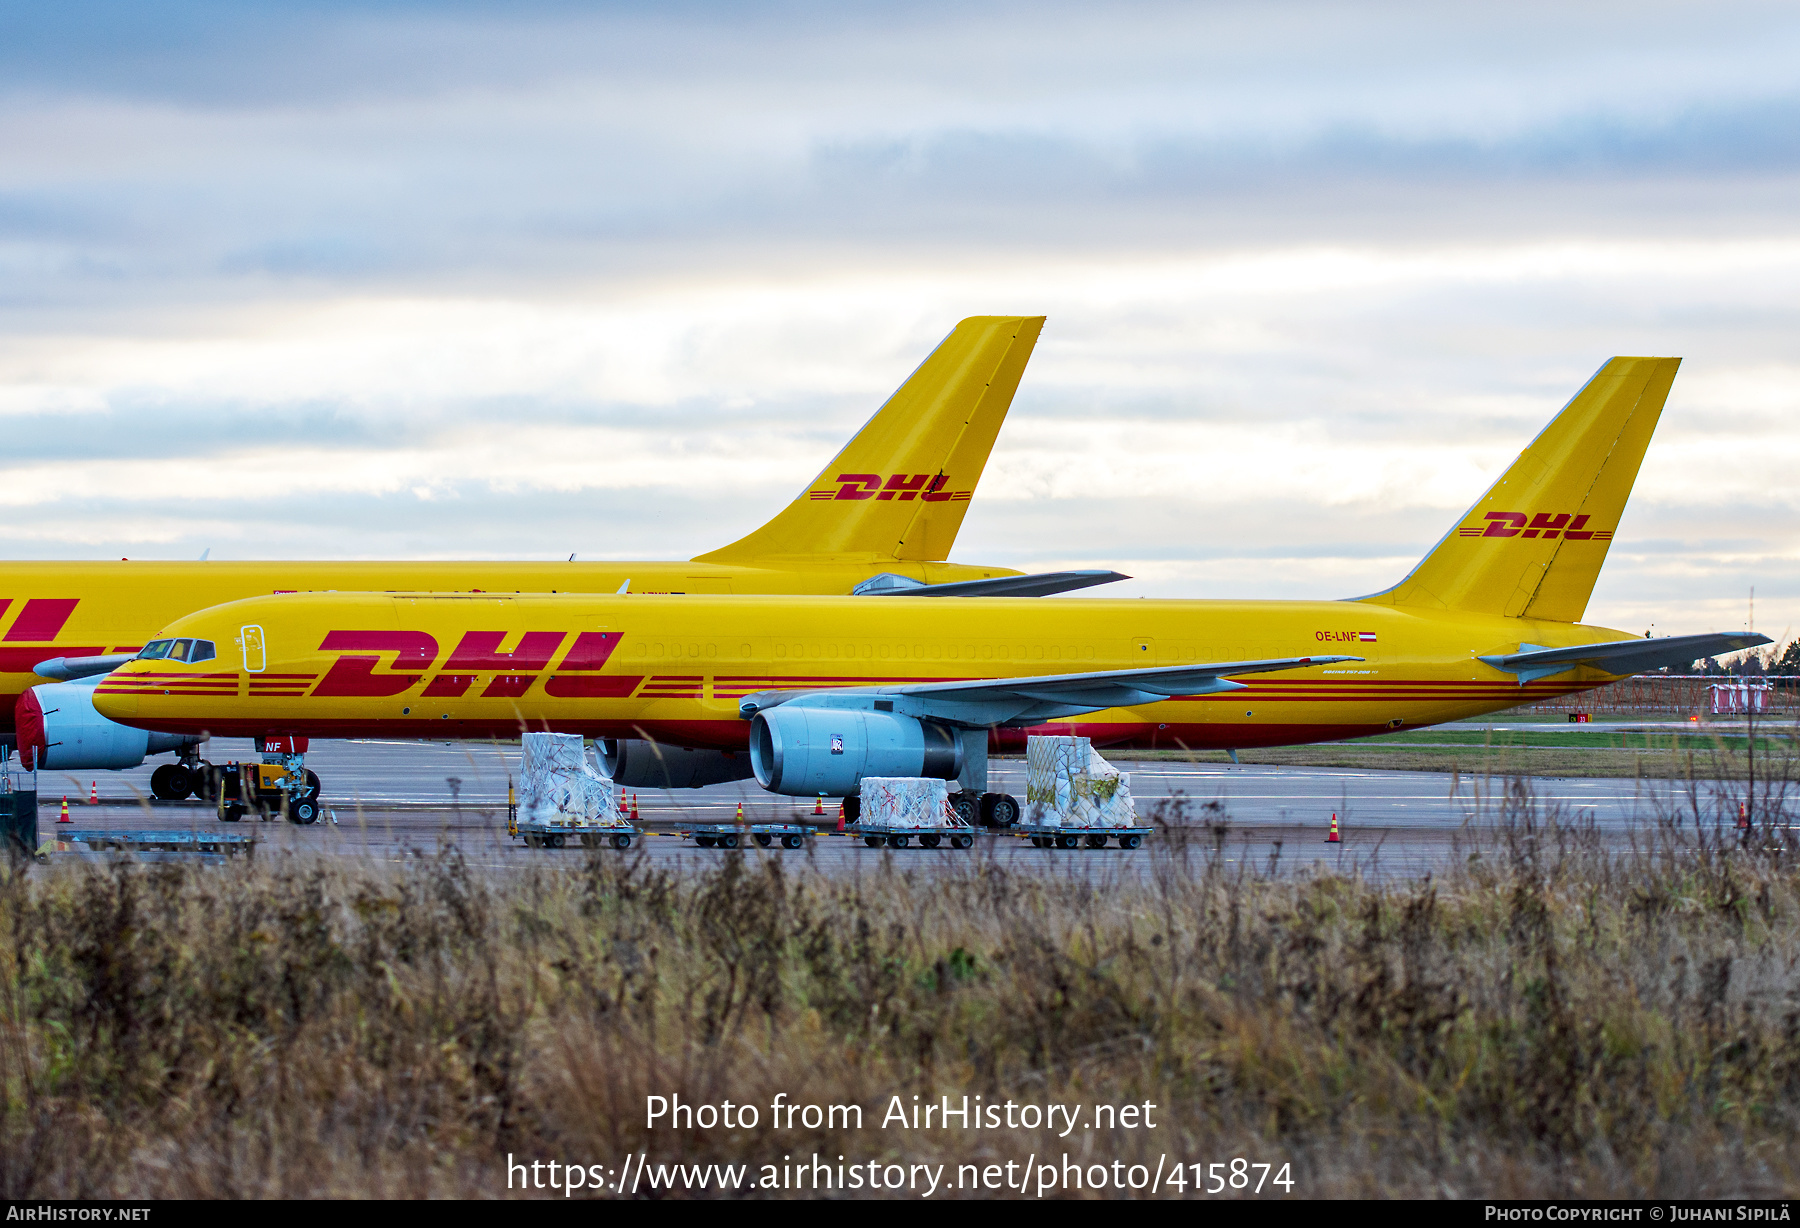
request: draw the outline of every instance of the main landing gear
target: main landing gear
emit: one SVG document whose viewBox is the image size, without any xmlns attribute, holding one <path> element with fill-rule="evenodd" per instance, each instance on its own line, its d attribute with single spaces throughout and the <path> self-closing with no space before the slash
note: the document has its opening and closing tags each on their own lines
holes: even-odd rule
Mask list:
<svg viewBox="0 0 1800 1228">
<path fill-rule="evenodd" d="M 196 795 L 203 800 L 212 800 L 211 780 L 214 767 L 199 757 L 198 746 L 200 739 L 182 748 L 177 763 L 161 765 L 153 771 L 150 783 L 151 795 L 158 800 L 177 801 Z"/>
</svg>

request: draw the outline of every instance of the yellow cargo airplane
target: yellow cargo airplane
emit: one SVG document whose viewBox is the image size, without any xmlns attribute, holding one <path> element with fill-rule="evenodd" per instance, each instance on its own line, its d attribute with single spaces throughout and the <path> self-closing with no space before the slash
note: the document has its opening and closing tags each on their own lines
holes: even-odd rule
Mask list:
<svg viewBox="0 0 1800 1228">
<path fill-rule="evenodd" d="M 749 536 L 688 562 L 157 562 L 0 564 L 0 761 L 15 733 L 24 765 L 67 770 L 134 767 L 149 754 L 177 751 L 182 759 L 153 773 L 152 789 L 161 798 L 183 798 L 197 784 L 196 738 L 121 727 L 96 714 L 91 703 L 95 679 L 135 656 L 157 629 L 187 613 L 241 598 L 295 590 L 400 590 L 616 593 L 794 593 L 848 595 L 1040 595 L 1123 578 L 1113 572 L 1069 572 L 1027 577 L 1009 569 L 945 563 L 1043 324 L 1043 317 L 998 316 L 963 319 L 794 502 Z M 220 668 L 191 648 L 163 651 L 164 669 L 186 654 L 183 668 Z"/>
<path fill-rule="evenodd" d="M 173 734 L 495 738 L 535 728 L 660 743 L 662 783 L 678 785 L 730 778 L 722 764 L 747 760 L 761 786 L 789 796 L 855 796 L 865 775 L 936 776 L 961 781 L 961 808 L 1002 824 L 1018 813 L 1013 799 L 985 792 L 989 744 L 1014 745 L 1030 732 L 1080 733 L 1108 746 L 1242 748 L 1357 737 L 1454 720 L 1581 691 L 1629 674 L 1767 642 L 1766 636 L 1713 634 L 1649 639 L 1579 623 L 1678 365 L 1678 359 L 1616 358 L 1608 362 L 1401 584 L 1373 596 L 1343 601 L 1006 600 L 896 603 L 827 596 L 298 594 L 241 601 L 181 618 L 97 688 L 98 709 L 118 721 Z M 602 749 L 609 770 L 643 776 L 615 744 Z"/>
</svg>

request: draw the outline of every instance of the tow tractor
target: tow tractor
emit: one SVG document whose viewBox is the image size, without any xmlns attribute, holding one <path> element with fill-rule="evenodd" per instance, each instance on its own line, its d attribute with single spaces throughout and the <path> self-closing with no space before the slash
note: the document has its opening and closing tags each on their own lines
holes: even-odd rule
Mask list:
<svg viewBox="0 0 1800 1228">
<path fill-rule="evenodd" d="M 238 822 L 249 812 L 266 821 L 279 817 L 300 825 L 314 824 L 319 817 L 320 781 L 316 774 L 302 765 L 308 742 L 304 737 L 274 736 L 262 738 L 262 762 L 207 764 L 209 789 L 221 822 Z"/>
</svg>

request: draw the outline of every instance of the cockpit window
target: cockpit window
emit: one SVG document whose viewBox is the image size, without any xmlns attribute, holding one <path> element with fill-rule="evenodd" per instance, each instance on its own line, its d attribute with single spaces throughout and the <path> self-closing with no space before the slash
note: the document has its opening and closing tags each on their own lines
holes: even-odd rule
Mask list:
<svg viewBox="0 0 1800 1228">
<path fill-rule="evenodd" d="M 165 659 L 190 663 L 196 663 L 216 659 L 216 645 L 212 641 L 193 639 L 165 639 L 149 642 L 137 655 L 137 659 L 146 660 Z"/>
</svg>

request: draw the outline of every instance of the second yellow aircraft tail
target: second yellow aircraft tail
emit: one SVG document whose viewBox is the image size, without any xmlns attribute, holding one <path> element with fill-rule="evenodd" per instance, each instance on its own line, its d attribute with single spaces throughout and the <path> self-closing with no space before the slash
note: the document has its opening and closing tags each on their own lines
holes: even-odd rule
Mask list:
<svg viewBox="0 0 1800 1228">
<path fill-rule="evenodd" d="M 1679 358 L 1615 357 L 1605 364 L 1462 519 L 1398 586 L 1362 600 L 1383 604 L 1447 609 L 1569 622 L 1580 621 L 1678 368 Z"/>
<path fill-rule="evenodd" d="M 961 321 L 797 499 L 769 522 L 737 542 L 698 557 L 696 562 L 733 563 L 801 556 L 866 555 L 881 559 L 935 561 L 946 560 L 1045 319 L 1041 317 L 974 317 Z"/>
</svg>

